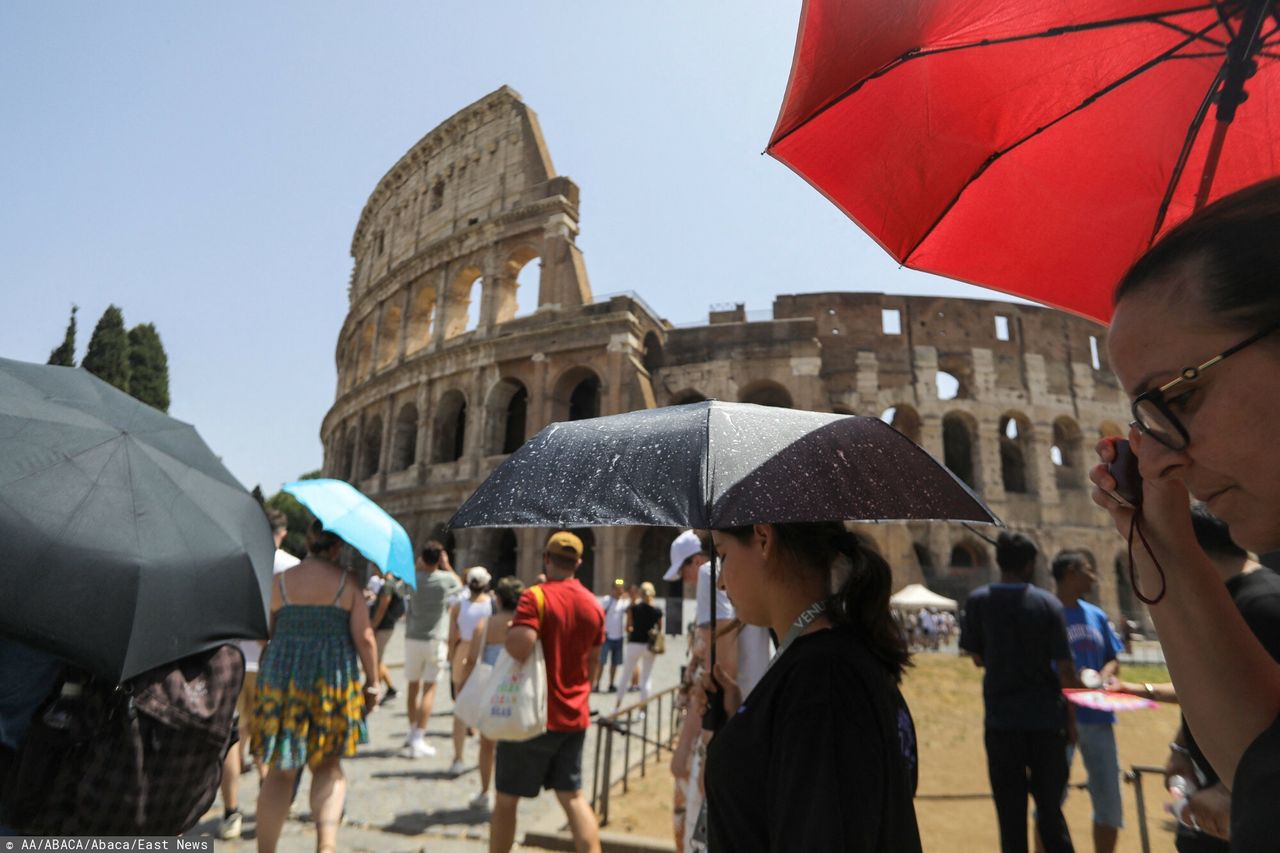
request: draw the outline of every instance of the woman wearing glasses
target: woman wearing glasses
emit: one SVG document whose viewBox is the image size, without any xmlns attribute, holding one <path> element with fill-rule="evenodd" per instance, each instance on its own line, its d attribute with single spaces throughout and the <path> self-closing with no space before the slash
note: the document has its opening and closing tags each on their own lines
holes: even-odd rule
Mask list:
<svg viewBox="0 0 1280 853">
<path fill-rule="evenodd" d="M 1130 438 L 1143 477 L 1139 510 L 1115 500 L 1116 481 L 1105 465 L 1115 458 L 1114 439 L 1104 439 L 1097 447 L 1102 463 L 1091 471 L 1095 501 L 1111 514 L 1121 534 L 1131 539 L 1137 589 L 1146 598 L 1159 600 L 1150 608 L 1184 712 L 1201 746 L 1222 779 L 1234 780 L 1231 826 L 1233 850 L 1270 850 L 1280 845 L 1280 811 L 1272 803 L 1280 787 L 1280 668 L 1249 631 L 1193 533 L 1187 500 L 1196 499 L 1229 525 L 1234 541 L 1256 554 L 1280 550 L 1280 334 L 1280 194 L 1280 178 L 1239 191 L 1207 207 L 1170 232 L 1136 263 L 1118 286 L 1108 344 L 1111 364 L 1134 403 Z"/>
</svg>

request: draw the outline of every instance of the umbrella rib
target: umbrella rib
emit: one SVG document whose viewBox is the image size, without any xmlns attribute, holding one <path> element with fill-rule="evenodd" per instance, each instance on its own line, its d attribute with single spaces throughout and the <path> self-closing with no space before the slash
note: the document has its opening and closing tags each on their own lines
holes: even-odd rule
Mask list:
<svg viewBox="0 0 1280 853">
<path fill-rule="evenodd" d="M 1152 243 L 1163 226 L 1173 197 L 1204 121 L 1226 74 L 1227 64 L 1224 62 L 1215 76 L 1193 118 L 1184 137 L 1183 144 L 1173 168 L 1162 199 L 1157 211 L 1151 234 L 1148 243 Z"/>
<path fill-rule="evenodd" d="M 905 264 L 931 235 L 959 201 L 967 189 L 976 181 L 996 162 L 1012 151 L 1113 91 L 1163 62 L 1176 57 L 1177 52 L 1197 39 L 1193 36 L 1143 63 L 1090 95 L 1070 109 L 1003 148 L 989 155 L 952 197 L 929 226 L 903 255 L 902 259 Z M 1209 30 L 1219 25 L 1215 22 L 1204 30 Z"/>
<path fill-rule="evenodd" d="M 1209 3 L 1167 11 L 1050 28 L 1044 31 L 989 39 L 934 49 L 913 48 L 855 83 L 820 107 L 812 111 L 799 123 L 774 137 L 767 146 L 771 149 L 820 116 L 860 90 L 865 84 L 882 76 L 911 60 L 947 53 L 976 48 L 996 46 L 1030 40 L 1068 35 L 1091 30 L 1145 23 L 1166 24 L 1164 18 L 1214 9 L 1217 3 Z M 1203 32 L 1207 33 L 1215 27 L 1208 27 Z"/>
</svg>

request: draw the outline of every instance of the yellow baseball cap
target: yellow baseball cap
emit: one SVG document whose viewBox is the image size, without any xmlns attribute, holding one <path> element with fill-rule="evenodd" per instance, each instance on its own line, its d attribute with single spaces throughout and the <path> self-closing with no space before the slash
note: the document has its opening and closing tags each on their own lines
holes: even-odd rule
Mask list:
<svg viewBox="0 0 1280 853">
<path fill-rule="evenodd" d="M 552 534 L 547 541 L 545 551 L 551 554 L 579 559 L 583 556 L 584 548 L 581 538 L 567 531 L 559 531 Z"/>
</svg>

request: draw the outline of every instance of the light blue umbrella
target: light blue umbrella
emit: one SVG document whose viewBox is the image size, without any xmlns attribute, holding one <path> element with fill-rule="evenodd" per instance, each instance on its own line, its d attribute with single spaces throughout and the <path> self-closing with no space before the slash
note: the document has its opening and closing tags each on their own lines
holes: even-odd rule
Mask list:
<svg viewBox="0 0 1280 853">
<path fill-rule="evenodd" d="M 385 572 L 394 574 L 412 587 L 416 587 L 413 549 L 407 532 L 394 518 L 370 499 L 346 482 L 333 479 L 309 479 L 284 484 L 283 491 L 291 494 L 309 509 L 327 530 L 337 534 Z"/>
</svg>

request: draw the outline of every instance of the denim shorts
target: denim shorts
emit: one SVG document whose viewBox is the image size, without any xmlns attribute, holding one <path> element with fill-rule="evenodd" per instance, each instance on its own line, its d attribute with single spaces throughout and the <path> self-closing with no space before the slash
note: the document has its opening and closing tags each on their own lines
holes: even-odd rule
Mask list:
<svg viewBox="0 0 1280 853">
<path fill-rule="evenodd" d="M 620 637 L 616 639 L 606 639 L 601 648 L 600 661 L 602 665 L 608 662 L 612 657 L 612 666 L 620 666 L 623 662 L 623 651 L 624 639 Z"/>
<path fill-rule="evenodd" d="M 1123 810 L 1121 798 L 1121 782 L 1114 728 L 1112 724 L 1087 724 L 1077 723 L 1078 745 L 1088 777 L 1088 789 L 1092 804 L 1094 823 L 1116 828 L 1123 828 Z M 1068 766 L 1072 763 L 1074 747 L 1067 746 Z"/>
</svg>

